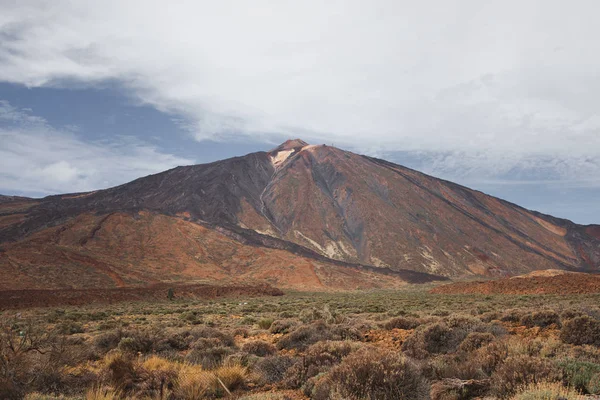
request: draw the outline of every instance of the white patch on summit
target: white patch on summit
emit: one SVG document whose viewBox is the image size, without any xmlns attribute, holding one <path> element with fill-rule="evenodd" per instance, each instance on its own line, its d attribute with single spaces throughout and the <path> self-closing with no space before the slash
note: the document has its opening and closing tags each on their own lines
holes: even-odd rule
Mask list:
<svg viewBox="0 0 600 400">
<path fill-rule="evenodd" d="M 286 150 L 277 152 L 275 155 L 270 156 L 271 161 L 274 167 L 276 168 L 280 166 L 288 159 L 290 155 L 294 153 L 294 149 L 290 150 Z"/>
</svg>

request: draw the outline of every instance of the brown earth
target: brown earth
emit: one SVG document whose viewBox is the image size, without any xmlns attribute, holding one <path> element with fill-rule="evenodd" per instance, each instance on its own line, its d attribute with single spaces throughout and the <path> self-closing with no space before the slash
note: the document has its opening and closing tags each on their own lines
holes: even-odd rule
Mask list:
<svg viewBox="0 0 600 400">
<path fill-rule="evenodd" d="M 21 289 L 113 288 L 139 286 L 167 282 L 178 284 L 196 282 L 225 284 L 234 282 L 253 283 L 268 283 L 278 287 L 303 290 L 365 289 L 403 286 L 407 279 L 392 272 L 387 275 L 356 266 L 305 257 L 284 250 L 244 244 L 212 229 L 182 219 L 149 212 L 140 212 L 133 215 L 122 213 L 103 215 L 83 214 L 61 225 L 39 231 L 18 242 L 5 244 L 0 255 L 0 290 Z"/>
<path fill-rule="evenodd" d="M 441 294 L 556 294 L 563 295 L 600 293 L 600 275 L 595 275 L 583 273 L 549 271 L 547 274 L 539 273 L 534 273 L 518 277 L 500 279 L 492 281 L 458 282 L 446 285 L 439 286 L 431 290 L 430 293 Z"/>
<path fill-rule="evenodd" d="M 237 297 L 280 296 L 284 294 L 281 290 L 268 285 L 248 285 L 222 286 L 202 284 L 172 286 L 167 284 L 157 284 L 149 287 L 137 288 L 89 289 L 29 290 L 8 290 L 0 291 L 0 310 L 28 308 L 35 307 L 47 307 L 71 305 L 98 304 L 111 304 L 126 301 L 146 301 L 167 300 L 169 289 L 173 289 L 175 298 L 198 299 L 213 299 L 223 297 Z"/>
</svg>

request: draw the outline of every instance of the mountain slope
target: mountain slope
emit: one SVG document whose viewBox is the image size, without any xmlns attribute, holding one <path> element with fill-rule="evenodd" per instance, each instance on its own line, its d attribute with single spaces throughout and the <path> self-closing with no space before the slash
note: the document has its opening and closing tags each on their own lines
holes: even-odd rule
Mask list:
<svg viewBox="0 0 600 400">
<path fill-rule="evenodd" d="M 584 226 L 524 209 L 506 201 L 382 160 L 355 154 L 325 145 L 315 146 L 293 139 L 268 152 L 260 152 L 208 164 L 179 167 L 106 190 L 34 199 L 0 198 L 0 271 L 22 280 L 24 289 L 48 281 L 53 287 L 119 285 L 139 285 L 168 280 L 267 280 L 279 286 L 310 289 L 396 286 L 406 281 L 429 281 L 439 275 L 452 277 L 468 275 L 511 275 L 552 268 L 593 271 L 600 267 L 600 226 Z M 60 271 L 89 271 L 85 285 L 77 279 L 71 283 Z"/>
</svg>

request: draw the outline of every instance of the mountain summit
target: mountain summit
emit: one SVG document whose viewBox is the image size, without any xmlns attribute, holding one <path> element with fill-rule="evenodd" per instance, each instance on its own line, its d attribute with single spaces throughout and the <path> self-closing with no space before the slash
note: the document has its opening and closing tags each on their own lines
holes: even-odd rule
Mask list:
<svg viewBox="0 0 600 400">
<path fill-rule="evenodd" d="M 312 145 L 297 139 L 287 141 L 268 152 L 259 152 L 207 164 L 179 167 L 113 188 L 86 193 L 51 196 L 42 199 L 4 198 L 0 203 L 0 283 L 13 288 L 127 286 L 145 285 L 165 281 L 224 281 L 229 280 L 266 281 L 282 287 L 316 289 L 391 287 L 403 284 L 470 275 L 516 275 L 542 269 L 597 271 L 600 267 L 600 227 L 584 226 L 531 211 L 471 189 L 388 162 L 324 145 Z"/>
</svg>

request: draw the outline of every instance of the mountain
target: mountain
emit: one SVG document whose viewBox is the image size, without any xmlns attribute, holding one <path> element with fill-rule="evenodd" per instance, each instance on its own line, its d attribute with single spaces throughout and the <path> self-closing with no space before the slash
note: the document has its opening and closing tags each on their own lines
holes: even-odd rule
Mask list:
<svg viewBox="0 0 600 400">
<path fill-rule="evenodd" d="M 266 281 L 281 287 L 304 289 L 344 289 L 399 286 L 407 282 L 420 282 L 471 275 L 516 275 L 543 269 L 597 271 L 600 267 L 600 225 L 583 226 L 525 209 L 492 196 L 379 159 L 363 156 L 326 145 L 310 145 L 298 139 L 290 140 L 268 152 L 259 152 L 207 164 L 179 167 L 106 190 L 33 199 L 1 196 L 0 202 L 0 288 L 138 286 L 167 281 Z"/>
</svg>

